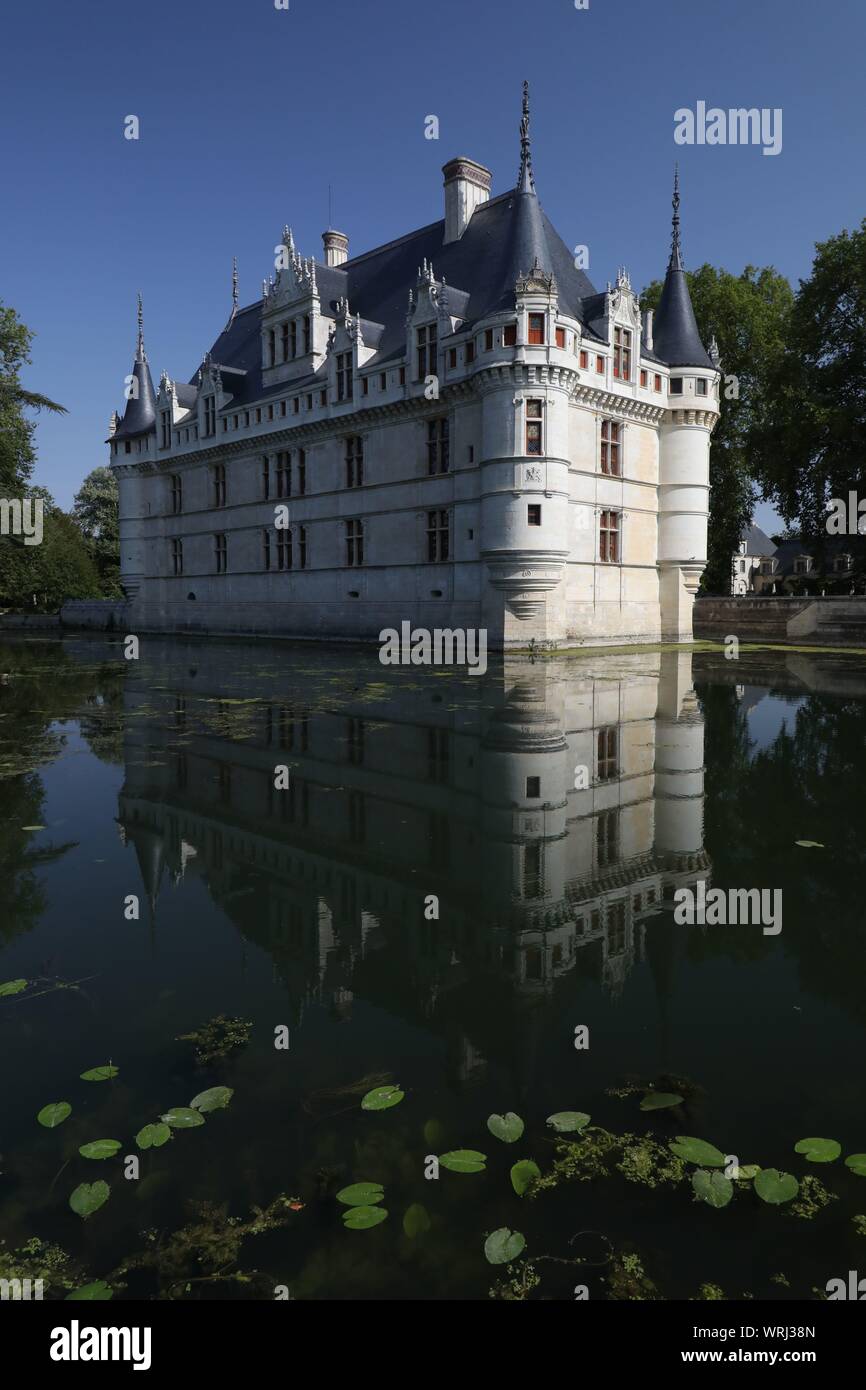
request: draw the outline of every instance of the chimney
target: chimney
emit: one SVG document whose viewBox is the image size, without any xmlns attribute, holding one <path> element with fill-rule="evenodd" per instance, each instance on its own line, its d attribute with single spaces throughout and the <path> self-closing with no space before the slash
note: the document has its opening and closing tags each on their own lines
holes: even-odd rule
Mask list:
<svg viewBox="0 0 866 1390">
<path fill-rule="evenodd" d="M 445 194 L 445 227 L 444 244 L 461 239 L 477 206 L 489 200 L 491 181 L 492 177 L 490 171 L 476 162 L 466 157 L 456 157 L 443 166 Z"/>
<path fill-rule="evenodd" d="M 648 351 L 653 351 L 653 324 L 654 310 L 648 310 L 644 317 L 644 344 Z"/>
<path fill-rule="evenodd" d="M 349 238 L 341 232 L 329 229 L 322 234 L 325 256 L 325 264 L 329 266 L 339 266 L 346 262 L 348 257 Z"/>
</svg>

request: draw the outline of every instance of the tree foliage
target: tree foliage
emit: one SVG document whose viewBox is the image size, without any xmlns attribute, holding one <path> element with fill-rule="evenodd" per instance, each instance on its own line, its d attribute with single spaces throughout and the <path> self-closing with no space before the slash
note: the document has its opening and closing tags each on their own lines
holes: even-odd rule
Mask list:
<svg viewBox="0 0 866 1390">
<path fill-rule="evenodd" d="M 108 467 L 102 466 L 94 469 L 87 475 L 74 499 L 72 515 L 85 539 L 87 550 L 99 574 L 102 595 L 106 597 L 123 597 L 120 585 L 118 502 L 118 489 L 115 476 Z"/>
</svg>

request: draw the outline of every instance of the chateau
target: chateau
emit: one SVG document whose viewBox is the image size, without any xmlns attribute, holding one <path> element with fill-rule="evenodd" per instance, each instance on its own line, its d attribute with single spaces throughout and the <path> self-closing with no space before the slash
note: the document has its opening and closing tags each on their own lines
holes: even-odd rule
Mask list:
<svg viewBox="0 0 866 1390">
<path fill-rule="evenodd" d="M 444 165 L 444 217 L 354 258 L 344 232 L 325 231 L 323 260 L 302 257 L 287 227 L 260 300 L 240 308 L 235 274 L 231 316 L 189 384 L 163 374 L 155 392 L 139 320 L 138 346 L 122 418 L 112 416 L 109 459 L 119 483 L 122 581 L 128 602 L 125 622 L 140 630 L 378 640 L 380 631 L 408 621 L 428 629 L 484 629 L 490 649 L 692 640 L 692 603 L 706 559 L 710 435 L 719 415 L 719 353 L 699 340 L 680 247 L 679 190 L 675 182 L 672 249 L 659 310 L 643 313 L 625 271 L 598 293 L 540 207 L 532 171 L 526 83 L 517 186 L 491 198 L 491 172 L 465 156 Z"/>
</svg>

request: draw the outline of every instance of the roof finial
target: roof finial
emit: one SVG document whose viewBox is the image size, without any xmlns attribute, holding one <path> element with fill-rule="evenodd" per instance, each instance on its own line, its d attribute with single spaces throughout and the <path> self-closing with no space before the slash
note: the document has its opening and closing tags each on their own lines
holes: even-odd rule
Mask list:
<svg viewBox="0 0 866 1390">
<path fill-rule="evenodd" d="M 143 329 L 143 306 L 141 293 L 139 292 L 137 297 L 138 305 L 138 328 L 137 351 L 136 360 L 143 362 L 146 360 L 144 348 Z"/>
<path fill-rule="evenodd" d="M 521 160 L 517 186 L 519 192 L 535 192 L 534 180 L 532 169 L 529 130 L 529 85 L 526 79 L 523 83 L 522 117 L 520 126 L 521 148 Z"/>
<path fill-rule="evenodd" d="M 680 270 L 684 269 L 682 258 L 680 236 L 680 216 L 679 212 L 680 201 L 678 163 L 675 167 L 674 189 L 672 203 L 673 210 L 672 227 L 672 247 L 670 263 L 670 268 Z"/>
<path fill-rule="evenodd" d="M 233 257 L 233 263 L 232 286 L 232 292 L 233 312 L 236 313 L 239 306 L 238 269 L 237 257 Z"/>
</svg>

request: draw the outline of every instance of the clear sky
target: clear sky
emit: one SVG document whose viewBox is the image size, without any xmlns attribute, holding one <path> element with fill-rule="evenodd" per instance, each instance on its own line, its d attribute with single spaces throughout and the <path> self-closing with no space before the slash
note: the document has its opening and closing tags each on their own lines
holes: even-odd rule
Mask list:
<svg viewBox="0 0 866 1390">
<path fill-rule="evenodd" d="M 144 296 L 146 345 L 152 372 L 189 380 L 231 311 L 231 257 L 238 256 L 242 304 L 259 297 L 283 223 L 291 223 L 300 252 L 320 258 L 331 184 L 334 225 L 349 234 L 351 255 L 435 220 L 442 215 L 441 164 L 460 153 L 492 169 L 494 195 L 514 185 L 518 166 L 521 81 L 531 83 L 534 169 L 540 200 L 569 246 L 588 245 L 590 278 L 601 288 L 623 263 L 637 289 L 664 272 L 669 246 L 672 168 L 680 159 L 684 253 L 690 268 L 706 261 L 738 273 L 745 264 L 773 265 L 794 282 L 809 273 L 815 242 L 859 223 L 864 215 L 865 0 L 654 0 L 592 0 L 584 11 L 571 0 L 355 0 L 290 0 L 286 11 L 269 0 L 11 1 L 4 7 L 0 131 L 4 199 L 0 222 L 0 295 L 37 334 L 25 384 L 66 404 L 69 416 L 40 418 L 36 478 L 66 507 L 87 471 L 108 461 L 105 440 L 111 410 L 120 408 L 135 346 L 135 292 Z M 719 107 L 783 108 L 783 151 L 766 157 L 758 146 L 676 146 L 674 110 L 700 102 Z M 124 139 L 126 116 L 139 116 L 140 139 Z M 425 116 L 438 116 L 440 139 L 425 140 Z"/>
</svg>

